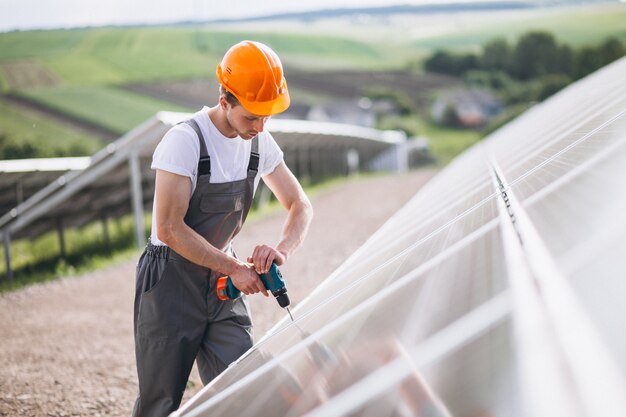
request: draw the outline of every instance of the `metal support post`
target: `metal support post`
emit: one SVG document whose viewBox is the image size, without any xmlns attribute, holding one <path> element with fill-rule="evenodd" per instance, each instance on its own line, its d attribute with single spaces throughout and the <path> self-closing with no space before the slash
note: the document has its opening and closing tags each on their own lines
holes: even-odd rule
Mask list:
<svg viewBox="0 0 626 417">
<path fill-rule="evenodd" d="M 106 215 L 106 213 L 101 213 L 101 217 L 103 233 L 103 237 L 104 243 L 107 248 L 110 247 L 110 236 L 108 228 L 108 219 Z"/>
<path fill-rule="evenodd" d="M 10 237 L 8 230 L 7 230 L 2 233 L 2 238 L 4 249 L 4 255 L 7 279 L 12 282 L 14 278 L 13 275 L 13 271 L 11 265 Z"/>
<path fill-rule="evenodd" d="M 60 216 L 56 222 L 58 235 L 59 239 L 60 254 L 61 258 L 65 259 L 67 257 L 64 233 L 63 220 Z"/>
<path fill-rule="evenodd" d="M 357 175 L 359 172 L 359 152 L 355 149 L 351 148 L 346 151 L 346 157 L 347 171 L 349 176 Z"/>
</svg>

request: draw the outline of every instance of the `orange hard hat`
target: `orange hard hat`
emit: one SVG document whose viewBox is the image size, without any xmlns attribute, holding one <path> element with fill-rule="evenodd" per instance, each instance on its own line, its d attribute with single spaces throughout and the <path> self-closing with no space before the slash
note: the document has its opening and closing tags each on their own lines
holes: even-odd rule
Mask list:
<svg viewBox="0 0 626 417">
<path fill-rule="evenodd" d="M 235 96 L 245 109 L 254 114 L 266 116 L 281 113 L 289 107 L 290 101 L 287 85 L 283 72 L 281 61 L 275 52 L 268 46 L 258 42 L 250 41 L 243 41 L 231 47 L 224 56 L 216 71 L 218 80 L 224 88 Z"/>
</svg>

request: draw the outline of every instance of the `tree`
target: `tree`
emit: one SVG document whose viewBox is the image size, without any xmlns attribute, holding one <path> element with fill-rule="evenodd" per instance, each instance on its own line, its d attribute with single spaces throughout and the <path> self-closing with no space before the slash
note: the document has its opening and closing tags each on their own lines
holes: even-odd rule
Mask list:
<svg viewBox="0 0 626 417">
<path fill-rule="evenodd" d="M 603 66 L 603 59 L 601 51 L 597 48 L 591 47 L 584 47 L 578 51 L 576 56 L 575 69 L 575 78 L 578 79 L 583 77 L 595 71 Z"/>
<path fill-rule="evenodd" d="M 511 51 L 507 42 L 504 39 L 500 38 L 499 39 L 495 39 L 487 43 L 483 48 L 482 56 L 479 58 L 480 67 L 486 70 L 498 70 L 505 71 L 509 69 L 511 58 Z"/>
<path fill-rule="evenodd" d="M 555 72 L 566 75 L 570 77 L 574 77 L 575 65 L 574 66 L 575 56 L 574 52 L 572 48 L 566 45 L 562 45 L 558 47 L 557 53 L 556 70 Z"/>
<path fill-rule="evenodd" d="M 438 50 L 429 58 L 425 61 L 424 66 L 427 71 L 452 75 L 458 76 L 462 75 L 466 71 L 478 68 L 478 60 L 477 56 L 473 54 L 455 55 L 443 50 Z"/>
<path fill-rule="evenodd" d="M 451 62 L 453 58 L 451 54 L 445 51 L 441 50 L 437 50 L 433 55 L 424 62 L 424 66 L 427 71 L 439 73 L 444 73 L 449 74 L 452 66 Z"/>
<path fill-rule="evenodd" d="M 608 39 L 599 47 L 602 58 L 603 65 L 606 65 L 620 58 L 626 54 L 626 49 L 621 41 L 613 37 Z"/>
<path fill-rule="evenodd" d="M 542 77 L 539 81 L 539 90 L 538 94 L 537 101 L 542 101 L 559 91 L 563 88 L 570 84 L 572 81 L 569 77 L 563 74 L 552 74 Z"/>
<path fill-rule="evenodd" d="M 483 71 L 469 71 L 464 74 L 464 81 L 469 85 L 490 89 L 501 90 L 507 87 L 512 81 L 511 77 L 506 72 L 502 71 L 485 70 Z"/>
<path fill-rule="evenodd" d="M 512 61 L 514 74 L 518 79 L 526 80 L 547 74 L 556 73 L 557 66 L 558 48 L 555 38 L 551 33 L 545 32 L 531 32 L 524 35 L 519 39 L 514 52 Z"/>
<path fill-rule="evenodd" d="M 575 77 L 580 78 L 620 58 L 626 54 L 626 48 L 622 42 L 615 38 L 610 38 L 597 47 L 585 47 L 578 51 L 575 62 Z"/>
<path fill-rule="evenodd" d="M 453 104 L 448 102 L 445 107 L 441 121 L 442 125 L 452 127 L 461 127 L 461 121 L 457 112 Z"/>
<path fill-rule="evenodd" d="M 405 92 L 396 90 L 381 86 L 372 86 L 365 89 L 364 96 L 372 100 L 382 100 L 386 99 L 391 101 L 396 107 L 399 113 L 404 116 L 415 113 L 415 106 L 409 97 Z"/>
</svg>

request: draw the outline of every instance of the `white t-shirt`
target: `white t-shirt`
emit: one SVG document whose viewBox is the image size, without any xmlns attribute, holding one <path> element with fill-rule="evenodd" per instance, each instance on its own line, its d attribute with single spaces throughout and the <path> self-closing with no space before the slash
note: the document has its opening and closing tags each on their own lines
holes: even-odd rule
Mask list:
<svg viewBox="0 0 626 417">
<path fill-rule="evenodd" d="M 210 183 L 222 183 L 246 179 L 252 141 L 243 139 L 239 137 L 229 138 L 223 135 L 215 126 L 208 115 L 209 108 L 205 107 L 193 116 L 202 131 L 210 158 L 211 170 Z M 192 184 L 191 194 L 193 194 L 197 181 L 197 171 L 200 154 L 200 147 L 197 135 L 191 126 L 185 123 L 181 123 L 170 129 L 164 136 L 154 152 L 151 168 L 162 170 L 189 177 Z M 254 183 L 254 190 L 256 190 L 261 177 L 270 174 L 283 160 L 283 153 L 269 132 L 265 131 L 258 134 L 259 167 Z M 151 243 L 155 245 L 163 245 L 156 234 L 156 204 L 153 204 Z"/>
</svg>

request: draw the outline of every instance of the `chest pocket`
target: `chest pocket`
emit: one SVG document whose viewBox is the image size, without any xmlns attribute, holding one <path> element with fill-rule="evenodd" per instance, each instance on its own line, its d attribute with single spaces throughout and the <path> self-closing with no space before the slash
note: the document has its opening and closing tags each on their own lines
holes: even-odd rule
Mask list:
<svg viewBox="0 0 626 417">
<path fill-rule="evenodd" d="M 243 210 L 244 206 L 244 199 L 245 195 L 242 191 L 241 193 L 231 194 L 207 194 L 203 195 L 199 205 L 202 212 L 207 213 L 218 213 L 237 212 Z"/>
</svg>

